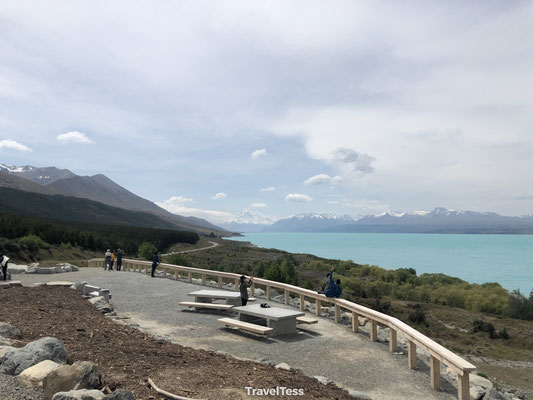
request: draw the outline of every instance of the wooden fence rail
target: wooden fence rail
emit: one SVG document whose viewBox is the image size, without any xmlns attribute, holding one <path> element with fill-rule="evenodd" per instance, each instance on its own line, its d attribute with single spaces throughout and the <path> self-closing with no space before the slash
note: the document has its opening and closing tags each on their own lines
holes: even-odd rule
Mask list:
<svg viewBox="0 0 533 400">
<path fill-rule="evenodd" d="M 332 304 L 335 308 L 335 321 L 340 322 L 342 310 L 350 311 L 352 315 L 352 330 L 357 333 L 359 326 L 359 317 L 367 318 L 370 323 L 370 337 L 371 341 L 377 341 L 377 331 L 378 327 L 389 329 L 389 350 L 393 352 L 397 351 L 397 334 L 401 333 L 408 339 L 408 364 L 411 369 L 417 369 L 416 350 L 417 346 L 425 349 L 430 355 L 430 375 L 432 388 L 440 389 L 440 369 L 442 362 L 457 374 L 458 394 L 458 400 L 470 400 L 469 387 L 469 374 L 477 368 L 470 363 L 398 319 L 344 299 L 329 298 L 314 291 L 287 284 L 254 277 L 254 282 L 251 288 L 252 297 L 257 286 L 265 287 L 265 295 L 267 299 L 271 299 L 272 288 L 282 292 L 284 296 L 284 303 L 289 304 L 291 293 L 300 299 L 300 309 L 305 310 L 305 299 L 313 299 L 315 303 L 315 312 L 317 316 L 321 316 L 322 303 Z M 172 276 L 176 279 L 182 278 L 192 283 L 193 275 L 201 278 L 202 284 L 206 284 L 207 278 L 216 278 L 218 288 L 224 286 L 224 281 L 234 283 L 234 290 L 238 290 L 240 274 L 160 263 L 157 269 L 167 276 Z M 123 270 L 150 273 L 152 262 L 128 259 L 123 259 Z M 88 261 L 89 267 L 103 267 L 105 260 L 101 258 L 95 258 Z"/>
</svg>

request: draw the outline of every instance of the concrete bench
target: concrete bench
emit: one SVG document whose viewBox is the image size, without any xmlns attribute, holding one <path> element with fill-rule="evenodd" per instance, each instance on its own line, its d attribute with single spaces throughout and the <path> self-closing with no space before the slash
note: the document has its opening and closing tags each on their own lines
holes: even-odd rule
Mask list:
<svg viewBox="0 0 533 400">
<path fill-rule="evenodd" d="M 262 335 L 266 335 L 272 332 L 273 328 L 266 327 L 259 325 L 247 322 L 237 320 L 229 318 L 222 318 L 217 321 L 225 326 L 229 326 L 248 331 L 258 334 Z"/>
<path fill-rule="evenodd" d="M 316 319 L 308 317 L 297 317 L 296 319 L 297 323 L 308 324 L 314 324 L 318 323 L 318 319 Z"/>
<path fill-rule="evenodd" d="M 234 307 L 232 306 L 234 305 L 226 304 L 213 303 L 193 302 L 180 302 L 179 305 L 189 307 L 194 307 L 195 309 L 200 308 L 212 309 L 223 310 L 229 310 Z"/>
</svg>

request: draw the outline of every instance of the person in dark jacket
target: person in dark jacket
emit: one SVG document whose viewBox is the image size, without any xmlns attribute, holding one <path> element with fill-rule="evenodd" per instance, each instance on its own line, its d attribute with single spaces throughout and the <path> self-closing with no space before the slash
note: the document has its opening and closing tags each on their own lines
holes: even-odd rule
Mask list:
<svg viewBox="0 0 533 400">
<path fill-rule="evenodd" d="M 116 267 L 117 271 L 121 271 L 122 264 L 122 260 L 124 253 L 121 249 L 118 249 L 116 253 Z"/>
<path fill-rule="evenodd" d="M 329 275 L 329 286 L 326 288 L 325 293 L 326 297 L 333 297 L 338 298 L 341 296 L 342 292 L 341 282 L 338 278 L 335 283 L 333 280 L 333 271 L 334 271 L 333 267 Z"/>
<path fill-rule="evenodd" d="M 250 277 L 246 283 L 246 278 L 243 274 L 240 278 L 240 282 L 239 289 L 240 290 L 242 306 L 246 306 L 248 299 L 248 287 L 250 287 L 253 283 L 253 277 Z"/>
<path fill-rule="evenodd" d="M 154 274 L 157 267 L 160 262 L 159 263 L 158 251 L 155 251 L 153 258 L 151 274 L 151 277 L 154 277 Z"/>
</svg>

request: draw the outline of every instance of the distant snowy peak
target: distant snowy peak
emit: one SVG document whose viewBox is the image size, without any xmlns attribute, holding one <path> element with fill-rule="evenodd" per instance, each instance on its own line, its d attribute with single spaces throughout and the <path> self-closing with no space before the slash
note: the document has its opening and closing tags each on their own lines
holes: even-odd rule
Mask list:
<svg viewBox="0 0 533 400">
<path fill-rule="evenodd" d="M 74 177 L 77 175 L 66 169 L 61 169 L 54 167 L 43 167 L 41 168 L 27 165 L 25 166 L 13 166 L 0 163 L 0 171 L 21 177 L 32 181 L 39 184 L 46 185 L 61 179 Z"/>
<path fill-rule="evenodd" d="M 290 219 L 303 220 L 332 221 L 339 221 L 348 223 L 356 220 L 355 218 L 349 215 L 345 215 L 339 216 L 333 213 L 303 213 L 287 218 Z"/>
<path fill-rule="evenodd" d="M 277 219 L 267 216 L 251 209 L 246 209 L 237 214 L 237 216 L 230 223 L 247 224 L 256 224 L 269 225 L 274 223 Z"/>
<path fill-rule="evenodd" d="M 36 168 L 28 165 L 24 166 L 12 166 L 0 163 L 0 170 L 3 172 L 11 173 L 13 174 L 22 173 L 30 171 L 31 171 Z"/>
</svg>

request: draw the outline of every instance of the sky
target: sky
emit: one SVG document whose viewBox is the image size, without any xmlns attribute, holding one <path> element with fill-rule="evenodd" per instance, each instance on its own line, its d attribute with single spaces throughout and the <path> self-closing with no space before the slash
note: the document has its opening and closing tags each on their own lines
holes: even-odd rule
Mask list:
<svg viewBox="0 0 533 400">
<path fill-rule="evenodd" d="M 84 176 L 103 173 L 123 187 L 178 214 L 198 216 L 220 224 L 250 210 L 272 219 L 308 212 L 357 215 L 374 214 L 390 209 L 399 211 L 430 210 L 438 206 L 455 209 L 497 212 L 504 215 L 533 215 L 533 1 L 290 1 L 56 1 L 3 1 L 0 6 L 0 162 L 11 165 L 56 166 Z"/>
</svg>

